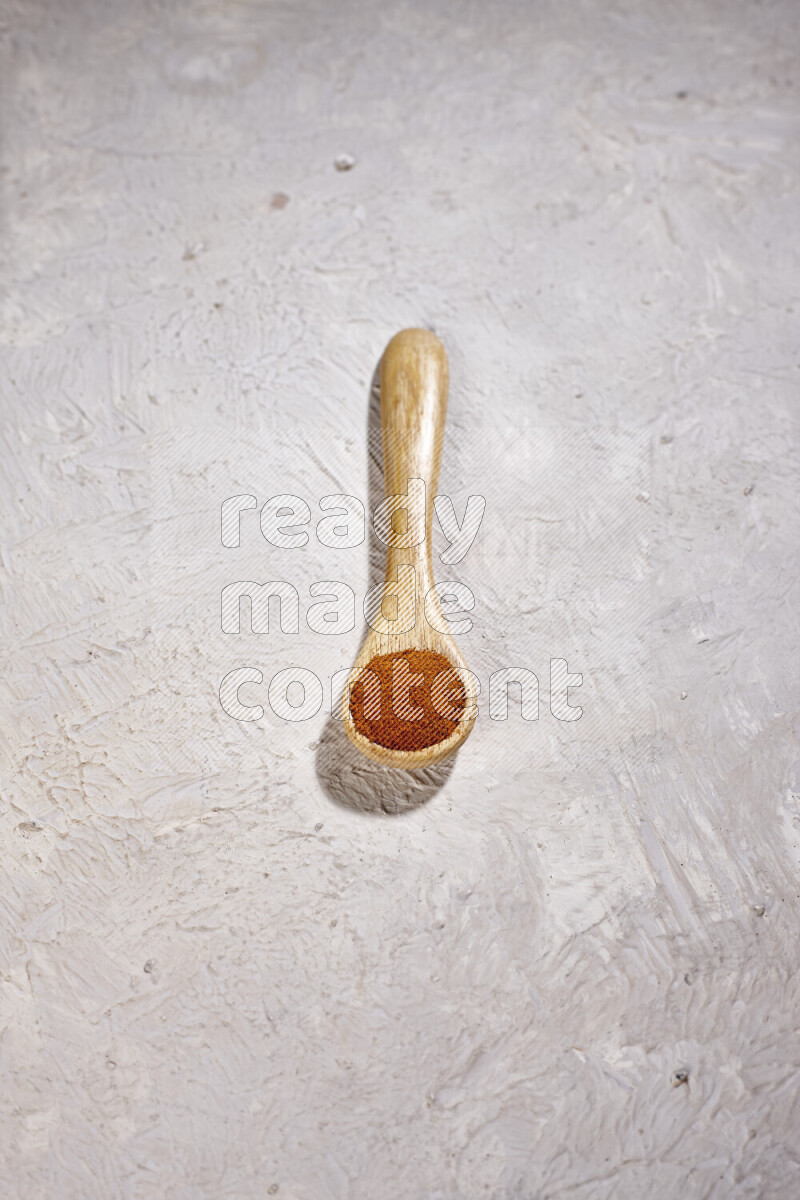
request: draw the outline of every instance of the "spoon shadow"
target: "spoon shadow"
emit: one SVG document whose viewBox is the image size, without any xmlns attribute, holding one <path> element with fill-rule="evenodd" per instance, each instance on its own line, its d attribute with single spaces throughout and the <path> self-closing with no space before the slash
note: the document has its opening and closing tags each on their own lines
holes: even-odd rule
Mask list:
<svg viewBox="0 0 800 1200">
<path fill-rule="evenodd" d="M 360 753 L 346 735 L 343 722 L 330 716 L 322 733 L 316 755 L 315 766 L 318 779 L 325 793 L 333 802 L 352 811 L 375 814 L 399 815 L 413 810 L 429 801 L 446 783 L 453 769 L 456 755 L 424 769 L 405 770 L 381 766 Z"/>
<path fill-rule="evenodd" d="M 456 753 L 430 767 L 409 771 L 381 766 L 360 753 L 346 735 L 342 721 L 330 715 L 322 732 L 315 759 L 316 774 L 324 792 L 333 802 L 352 811 L 377 814 L 398 815 L 415 809 L 429 801 L 446 783 L 453 769 Z M 383 498 L 384 487 L 380 395 L 380 360 L 372 376 L 367 419 L 368 482 L 368 505 L 367 522 L 369 588 L 383 581 L 386 548 L 375 532 L 370 516 Z M 362 642 L 368 630 L 365 624 Z"/>
</svg>

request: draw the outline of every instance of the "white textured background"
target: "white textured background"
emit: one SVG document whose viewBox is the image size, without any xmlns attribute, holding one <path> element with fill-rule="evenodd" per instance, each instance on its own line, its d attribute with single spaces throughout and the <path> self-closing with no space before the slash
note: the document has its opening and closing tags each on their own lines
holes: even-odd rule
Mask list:
<svg viewBox="0 0 800 1200">
<path fill-rule="evenodd" d="M 4 499 L 0 948 L 0 1191 L 11 1200 L 489 1200 L 792 1197 L 800 1195 L 799 766 L 792 723 L 797 696 L 797 520 L 791 405 L 797 393 L 798 7 L 791 2 L 658 2 L 162 3 L 20 0 L 3 5 L 2 495 Z M 452 355 L 452 396 L 441 488 L 460 500 L 480 490 L 489 502 L 479 541 L 456 571 L 476 592 L 475 627 L 462 646 L 484 680 L 497 666 L 528 665 L 544 680 L 540 721 L 479 722 L 453 765 L 414 781 L 354 762 L 323 712 L 308 725 L 238 724 L 221 712 L 215 687 L 233 665 L 346 667 L 361 638 L 222 636 L 218 589 L 235 578 L 288 577 L 305 599 L 312 579 L 345 577 L 363 591 L 369 576 L 366 546 L 338 558 L 313 543 L 287 560 L 249 527 L 237 552 L 218 545 L 219 501 L 238 491 L 303 494 L 366 493 L 369 381 L 387 337 L 409 323 L 434 326 Z M 555 654 L 584 674 L 581 722 L 560 725 L 547 711 L 547 660 Z"/>
</svg>

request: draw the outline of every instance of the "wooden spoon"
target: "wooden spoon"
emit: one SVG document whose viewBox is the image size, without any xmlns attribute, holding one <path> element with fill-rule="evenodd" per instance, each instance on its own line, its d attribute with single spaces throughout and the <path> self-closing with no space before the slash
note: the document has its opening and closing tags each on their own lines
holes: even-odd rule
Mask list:
<svg viewBox="0 0 800 1200">
<path fill-rule="evenodd" d="M 379 608 L 345 685 L 342 701 L 342 717 L 347 735 L 362 754 L 386 766 L 415 770 L 431 765 L 455 751 L 471 732 L 477 713 L 477 685 L 451 635 L 441 631 L 447 624 L 433 588 L 432 539 L 433 504 L 437 491 L 447 403 L 448 365 L 444 347 L 434 334 L 420 329 L 405 329 L 393 337 L 383 354 L 380 372 L 381 413 L 386 497 L 407 496 L 410 479 L 425 481 L 424 539 L 416 545 L 397 544 L 414 537 L 409 513 L 405 534 L 389 536 L 392 516 L 388 516 L 386 582 L 397 596 L 397 616 L 389 621 Z M 448 660 L 464 683 L 466 703 L 458 725 L 446 739 L 421 750 L 392 750 L 369 740 L 356 729 L 350 710 L 350 689 L 372 657 L 411 649 L 434 651 Z M 407 567 L 415 568 L 412 577 Z"/>
</svg>

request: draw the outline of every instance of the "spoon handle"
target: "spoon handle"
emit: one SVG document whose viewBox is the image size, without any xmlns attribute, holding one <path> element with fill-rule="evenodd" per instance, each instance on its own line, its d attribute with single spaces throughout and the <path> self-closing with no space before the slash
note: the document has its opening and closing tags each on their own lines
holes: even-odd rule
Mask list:
<svg viewBox="0 0 800 1200">
<path fill-rule="evenodd" d="M 382 358 L 380 378 L 385 492 L 387 497 L 413 495 L 418 485 L 410 485 L 410 480 L 422 480 L 425 486 L 424 515 L 409 503 L 404 534 L 402 520 L 395 521 L 394 533 L 388 536 L 387 577 L 402 563 L 417 565 L 431 584 L 431 540 L 433 504 L 437 491 L 446 414 L 449 376 L 447 356 L 443 345 L 433 333 L 420 329 L 407 329 L 396 334 L 389 343 Z"/>
</svg>

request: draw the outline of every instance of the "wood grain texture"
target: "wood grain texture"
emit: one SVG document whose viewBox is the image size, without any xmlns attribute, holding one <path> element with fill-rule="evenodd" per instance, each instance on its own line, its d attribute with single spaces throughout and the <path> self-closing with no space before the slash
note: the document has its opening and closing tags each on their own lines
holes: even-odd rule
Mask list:
<svg viewBox="0 0 800 1200">
<path fill-rule="evenodd" d="M 409 533 L 408 516 L 402 532 L 388 533 L 385 583 L 398 588 L 393 617 L 377 612 L 345 686 L 342 698 L 342 717 L 348 737 L 363 754 L 382 765 L 409 770 L 426 768 L 454 753 L 472 731 L 477 713 L 476 683 L 454 639 L 444 631 L 446 624 L 434 587 L 432 552 L 432 520 L 439 479 L 447 409 L 449 370 L 445 348 L 435 335 L 423 329 L 406 329 L 392 337 L 382 357 L 380 375 L 384 475 L 386 497 L 407 497 L 412 481 L 422 481 L 425 491 L 423 540 L 402 544 L 416 533 Z M 401 652 L 407 649 L 432 650 L 450 661 L 464 684 L 466 699 L 463 715 L 451 736 L 422 750 L 404 751 L 389 749 L 367 739 L 356 728 L 349 708 L 350 690 L 367 663 L 376 656 Z"/>
</svg>

